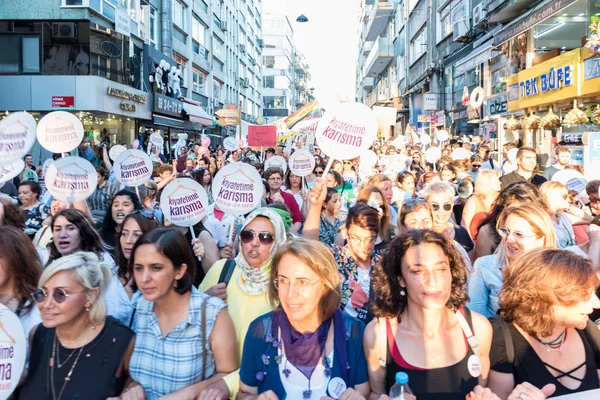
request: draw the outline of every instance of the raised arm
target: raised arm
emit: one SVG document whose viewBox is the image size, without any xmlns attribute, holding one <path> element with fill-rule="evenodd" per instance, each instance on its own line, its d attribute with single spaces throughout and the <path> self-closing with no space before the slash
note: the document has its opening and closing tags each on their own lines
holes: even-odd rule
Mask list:
<svg viewBox="0 0 600 400">
<path fill-rule="evenodd" d="M 303 236 L 316 240 L 319 240 L 320 223 L 320 217 L 323 204 L 327 195 L 327 188 L 325 182 L 322 178 L 318 178 L 308 194 L 308 201 L 310 201 L 310 207 L 306 219 L 303 231 Z"/>
</svg>

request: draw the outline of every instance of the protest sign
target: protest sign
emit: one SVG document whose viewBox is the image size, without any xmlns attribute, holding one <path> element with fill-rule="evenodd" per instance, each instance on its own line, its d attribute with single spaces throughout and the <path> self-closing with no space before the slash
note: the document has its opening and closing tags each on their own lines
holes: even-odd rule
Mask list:
<svg viewBox="0 0 600 400">
<path fill-rule="evenodd" d="M 26 112 L 17 112 L 11 114 L 0 121 L 0 164 L 9 164 L 13 161 L 24 157 L 29 151 L 35 141 L 36 122 L 33 116 Z"/>
<path fill-rule="evenodd" d="M 212 189 L 213 191 L 214 202 L 220 209 L 226 213 L 234 215 L 243 215 L 253 210 L 260 202 L 264 189 L 261 177 L 257 170 L 250 165 L 239 162 L 235 162 L 227 165 L 219 170 L 213 181 Z"/>
<path fill-rule="evenodd" d="M 27 349 L 27 339 L 22 325 L 18 316 L 5 306 L 0 303 L 0 399 L 8 399 L 19 383 L 25 364 Z"/>
<path fill-rule="evenodd" d="M 50 165 L 54 164 L 54 160 L 50 158 L 44 161 L 42 168 L 42 172 L 41 177 L 44 178 L 45 178 L 48 169 Z"/>
<path fill-rule="evenodd" d="M 441 157 L 441 151 L 439 147 L 430 147 L 425 153 L 425 158 L 428 163 L 435 164 Z"/>
<path fill-rule="evenodd" d="M 249 125 L 248 128 L 248 146 L 265 147 L 277 147 L 277 127 L 272 125 Z"/>
<path fill-rule="evenodd" d="M 93 194 L 96 189 L 97 183 L 97 174 L 93 165 L 88 161 L 80 157 L 69 156 L 58 159 L 53 164 L 49 166 L 46 177 L 45 182 L 47 190 L 56 198 L 67 203 L 84 200 Z"/>
<path fill-rule="evenodd" d="M 22 159 L 16 159 L 10 163 L 2 165 L 0 165 L 0 183 L 6 182 L 12 179 L 18 175 L 24 170 L 25 164 Z"/>
<path fill-rule="evenodd" d="M 109 156 L 111 160 L 115 161 L 121 153 L 122 153 L 128 149 L 125 146 L 121 145 L 113 145 L 109 150 Z"/>
<path fill-rule="evenodd" d="M 75 115 L 65 111 L 56 111 L 48 114 L 39 121 L 36 132 L 37 139 L 44 148 L 54 153 L 67 153 L 78 147 L 78 145 L 82 142 L 84 134 L 84 129 L 80 120 Z"/>
<path fill-rule="evenodd" d="M 161 153 L 164 145 L 164 138 L 158 133 L 154 133 L 149 136 L 149 140 L 152 145 L 156 146 L 156 147 Z"/>
<path fill-rule="evenodd" d="M 206 213 L 206 208 L 208 205 L 208 199 L 206 191 L 199 183 L 192 179 L 179 178 L 169 183 L 163 190 L 160 199 L 160 206 L 165 218 L 178 226 L 183 226 L 190 227 L 196 224 L 202 220 Z"/>
<path fill-rule="evenodd" d="M 445 130 L 441 130 L 436 133 L 436 138 L 439 142 L 443 142 L 449 139 L 449 133 Z"/>
<path fill-rule="evenodd" d="M 223 144 L 224 148 L 230 151 L 236 151 L 238 148 L 239 143 L 237 139 L 234 137 L 227 137 L 226 139 L 225 137 Z"/>
<path fill-rule="evenodd" d="M 574 170 L 564 170 L 556 173 L 552 176 L 552 181 L 557 181 L 562 183 L 566 185 L 569 190 L 575 190 L 580 194 L 584 193 L 587 185 L 587 181 L 583 175 L 579 172 Z"/>
<path fill-rule="evenodd" d="M 290 170 L 294 175 L 302 177 L 308 176 L 313 170 L 315 166 L 315 160 L 309 151 L 305 150 L 296 150 L 290 157 L 288 161 Z"/>
<path fill-rule="evenodd" d="M 131 149 L 125 151 L 119 155 L 115 161 L 113 168 L 115 179 L 127 186 L 135 187 L 144 183 L 151 178 L 153 168 L 151 158 L 141 150 Z"/>
<path fill-rule="evenodd" d="M 471 155 L 469 151 L 463 148 L 458 148 L 454 150 L 453 150 L 450 156 L 454 160 L 469 159 Z"/>
<path fill-rule="evenodd" d="M 371 109 L 364 104 L 348 102 L 339 104 L 326 113 L 324 117 L 319 121 L 315 137 L 318 145 L 322 151 L 333 159 L 342 160 L 351 159 L 359 156 L 364 150 L 368 149 L 376 138 L 378 127 L 377 118 Z"/>
<path fill-rule="evenodd" d="M 278 167 L 282 169 L 284 173 L 284 175 L 287 171 L 287 163 L 285 159 L 283 157 L 279 156 L 272 156 L 265 161 L 264 166 L 264 168 L 265 172 L 268 168 L 273 167 Z"/>
</svg>

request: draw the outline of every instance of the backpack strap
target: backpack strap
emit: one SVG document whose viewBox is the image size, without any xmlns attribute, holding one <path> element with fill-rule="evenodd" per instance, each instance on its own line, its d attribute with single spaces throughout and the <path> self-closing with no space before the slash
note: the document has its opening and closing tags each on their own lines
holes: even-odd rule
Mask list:
<svg viewBox="0 0 600 400">
<path fill-rule="evenodd" d="M 225 263 L 224 267 L 223 268 L 219 277 L 218 283 L 223 283 L 227 286 L 232 276 L 234 270 L 236 266 L 235 260 L 231 259 L 228 259 Z"/>
<path fill-rule="evenodd" d="M 495 314 L 489 318 L 491 322 L 495 322 L 501 328 L 505 343 L 507 360 L 511 365 L 513 363 L 515 354 L 514 353 L 514 344 L 509 329 L 508 324 L 503 320 L 499 314 Z"/>
</svg>

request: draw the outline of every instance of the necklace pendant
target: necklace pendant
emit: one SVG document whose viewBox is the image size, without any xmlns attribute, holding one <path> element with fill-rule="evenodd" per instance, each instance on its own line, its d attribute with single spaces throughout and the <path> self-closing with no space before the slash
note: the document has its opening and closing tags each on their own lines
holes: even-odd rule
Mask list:
<svg viewBox="0 0 600 400">
<path fill-rule="evenodd" d="M 69 378 L 68 376 L 63 379 L 66 381 L 70 381 L 70 376 Z"/>
<path fill-rule="evenodd" d="M 312 390 L 307 390 L 303 391 L 303 399 L 310 399 L 312 394 Z"/>
</svg>

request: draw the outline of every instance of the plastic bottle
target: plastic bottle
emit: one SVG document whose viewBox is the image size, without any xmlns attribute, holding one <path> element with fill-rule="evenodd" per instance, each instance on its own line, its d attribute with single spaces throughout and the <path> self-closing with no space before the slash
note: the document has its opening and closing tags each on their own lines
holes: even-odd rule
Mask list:
<svg viewBox="0 0 600 400">
<path fill-rule="evenodd" d="M 403 372 L 398 372 L 395 377 L 396 382 L 391 388 L 389 393 L 389 397 L 393 400 L 410 400 L 414 399 L 413 393 L 408 384 L 409 379 L 407 374 Z"/>
</svg>

